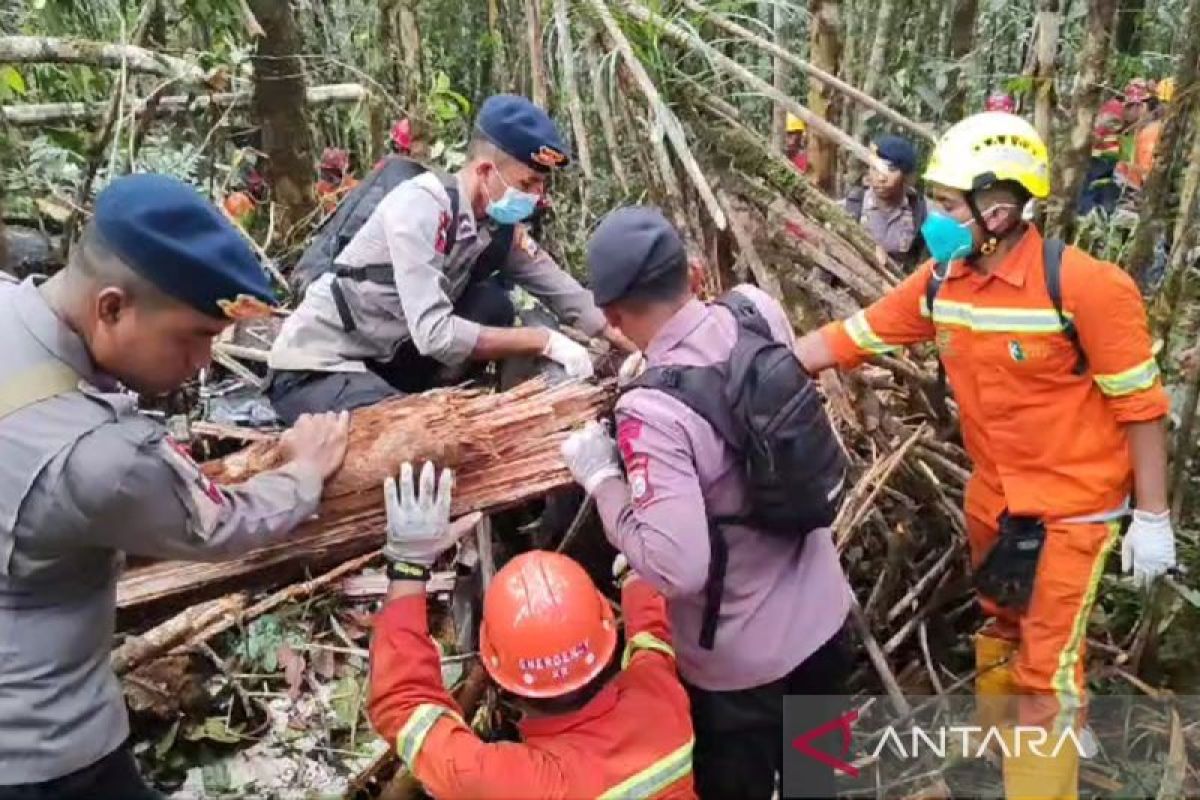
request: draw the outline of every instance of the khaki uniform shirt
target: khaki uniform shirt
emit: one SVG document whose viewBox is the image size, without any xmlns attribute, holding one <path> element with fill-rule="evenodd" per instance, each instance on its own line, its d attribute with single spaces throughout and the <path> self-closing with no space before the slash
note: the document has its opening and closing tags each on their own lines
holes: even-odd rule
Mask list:
<svg viewBox="0 0 1200 800">
<path fill-rule="evenodd" d="M 336 260 L 349 267 L 391 263 L 394 271 L 394 284 L 338 279 L 331 272 L 320 277 L 308 289 L 302 302 L 286 321 L 270 352 L 269 366 L 277 370 L 365 371 L 365 360 L 388 361 L 410 337 L 419 352 L 451 366 L 467 360 L 475 346 L 481 326 L 454 314 L 454 303 L 466 291 L 475 261 L 491 241 L 490 226 L 477 224 L 460 181 L 457 189 L 463 201 L 456 220 L 451 218 L 451 199 L 438 175 L 429 171 L 402 183 L 388 193 Z M 504 272 L 550 308 L 559 318 L 590 336 L 598 336 L 606 324 L 590 293 L 562 269 L 537 245 L 524 226 L 518 226 Z M 348 333 L 344 328 L 331 288 L 334 279 L 338 281 L 358 329 Z M 447 247 L 451 225 L 456 231 L 453 248 Z"/>
</svg>

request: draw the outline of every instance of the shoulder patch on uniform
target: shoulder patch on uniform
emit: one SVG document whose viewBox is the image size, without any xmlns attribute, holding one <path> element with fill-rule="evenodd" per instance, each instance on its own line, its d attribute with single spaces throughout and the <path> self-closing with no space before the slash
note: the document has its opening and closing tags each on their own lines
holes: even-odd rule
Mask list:
<svg viewBox="0 0 1200 800">
<path fill-rule="evenodd" d="M 446 255 L 448 251 L 448 233 L 452 220 L 450 213 L 442 210 L 439 214 L 439 221 L 437 233 L 435 239 L 435 251 L 441 255 Z"/>
<path fill-rule="evenodd" d="M 626 418 L 619 422 L 617 432 L 618 447 L 622 455 L 627 461 L 634 456 L 633 445 L 635 440 L 641 436 L 643 429 L 643 421 L 633 418 Z"/>
<path fill-rule="evenodd" d="M 649 459 L 647 455 L 639 453 L 626 459 L 627 477 L 632 502 L 637 506 L 642 506 L 653 498 L 653 488 L 650 476 Z"/>
<path fill-rule="evenodd" d="M 536 258 L 540 251 L 540 247 L 530 234 L 525 226 L 523 225 L 517 227 L 515 237 L 515 245 L 530 258 Z"/>
<path fill-rule="evenodd" d="M 194 517 L 200 535 L 206 538 L 216 530 L 225 504 L 224 496 L 214 482 L 204 474 L 200 467 L 189 454 L 184 446 L 169 436 L 164 436 L 159 444 L 160 454 L 175 474 L 181 485 L 181 497 Z"/>
</svg>

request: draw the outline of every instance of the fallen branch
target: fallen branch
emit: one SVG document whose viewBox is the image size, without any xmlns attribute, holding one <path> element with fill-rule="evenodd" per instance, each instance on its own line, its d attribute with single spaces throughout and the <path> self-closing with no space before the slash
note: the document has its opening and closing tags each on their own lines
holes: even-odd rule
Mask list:
<svg viewBox="0 0 1200 800">
<path fill-rule="evenodd" d="M 665 37 L 680 46 L 703 54 L 708 60 L 805 121 L 811 130 L 842 147 L 868 166 L 886 173 L 887 167 L 874 153 L 850 135 L 778 90 L 770 83 L 760 78 L 748 69 L 719 51 L 696 34 L 629 0 L 620 0 L 620 7 L 638 21 L 655 25 Z M 600 6 L 600 0 L 590 0 L 594 6 Z"/>
<path fill-rule="evenodd" d="M 639 89 L 645 97 L 686 171 L 700 195 L 717 229 L 724 230 L 726 226 L 725 216 L 703 171 L 694 157 L 681 123 L 659 94 L 658 90 L 634 52 L 630 43 L 602 0 L 586 0 L 600 18 L 608 35 L 621 55 Z"/>
<path fill-rule="evenodd" d="M 0 106 L 0 118 L 14 126 L 32 126 L 91 121 L 103 117 L 109 103 L 63 102 L 65 103 L 25 104 Z M 199 95 L 174 95 L 151 99 L 141 99 L 131 102 L 128 113 L 137 117 L 201 112 L 213 107 L 222 108 L 230 107 L 241 108 L 249 106 L 251 98 L 250 92 L 224 92 Z M 309 107 L 358 102 L 369 96 L 367 90 L 360 84 L 348 83 L 308 87 L 305 100 Z"/>
<path fill-rule="evenodd" d="M 702 15 L 716 27 L 745 40 L 766 51 L 788 64 L 796 67 L 809 76 L 836 90 L 851 99 L 930 141 L 936 141 L 937 135 L 931 128 L 908 118 L 873 97 L 809 62 L 800 58 L 790 51 L 754 33 L 695 0 L 682 0 L 684 6 Z"/>
<path fill-rule="evenodd" d="M 248 601 L 246 594 L 239 592 L 191 607 L 139 636 L 129 638 L 111 654 L 110 663 L 115 673 L 120 675 L 133 670 L 142 664 L 164 653 L 181 642 L 223 617 L 238 614 L 245 606 Z"/>
<path fill-rule="evenodd" d="M 21 64 L 56 63 L 79 64 L 114 69 L 126 69 L 130 72 L 155 75 L 194 85 L 204 85 L 206 75 L 201 68 L 182 59 L 155 52 L 136 45 L 42 36 L 0 36 L 0 63 Z"/>
</svg>

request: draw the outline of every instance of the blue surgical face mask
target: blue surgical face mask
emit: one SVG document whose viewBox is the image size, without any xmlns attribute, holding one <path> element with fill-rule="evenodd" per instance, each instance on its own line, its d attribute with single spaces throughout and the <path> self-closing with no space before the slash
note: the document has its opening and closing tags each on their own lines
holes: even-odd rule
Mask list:
<svg viewBox="0 0 1200 800">
<path fill-rule="evenodd" d="M 496 173 L 506 188 L 501 198 L 497 200 L 490 200 L 486 208 L 486 213 L 497 223 L 503 225 L 514 225 L 529 218 L 534 212 L 540 199 L 539 195 L 520 191 L 506 183 L 497 168 Z"/>
<path fill-rule="evenodd" d="M 962 223 L 945 213 L 932 208 L 921 227 L 921 233 L 934 260 L 944 265 L 969 255 L 974 247 L 974 241 L 969 227 L 971 223 Z"/>
</svg>

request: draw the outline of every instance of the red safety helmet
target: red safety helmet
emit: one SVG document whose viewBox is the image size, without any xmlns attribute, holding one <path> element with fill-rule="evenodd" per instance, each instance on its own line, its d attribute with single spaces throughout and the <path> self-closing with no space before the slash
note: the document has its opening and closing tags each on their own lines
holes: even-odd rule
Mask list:
<svg viewBox="0 0 1200 800">
<path fill-rule="evenodd" d="M 322 171 L 335 172 L 343 175 L 349 168 L 350 158 L 348 152 L 342 148 L 328 147 L 323 151 L 319 167 Z"/>
<path fill-rule="evenodd" d="M 1151 85 L 1145 78 L 1133 78 L 1126 86 L 1124 92 L 1124 100 L 1125 104 L 1147 103 L 1154 95 Z"/>
<path fill-rule="evenodd" d="M 553 698 L 581 689 L 599 675 L 611 658 L 617 643 L 616 621 L 611 607 L 579 564 L 563 555 L 545 551 L 531 551 L 513 558 L 496 574 L 485 596 L 479 646 L 484 667 L 497 684 L 515 694 L 532 698 Z"/>
<path fill-rule="evenodd" d="M 412 143 L 412 136 L 411 123 L 406 117 L 395 122 L 390 133 L 390 141 L 394 150 L 399 153 L 406 154 L 411 153 Z"/>
<path fill-rule="evenodd" d="M 1015 113 L 1016 109 L 1016 104 L 1015 100 L 1010 94 L 1002 92 L 995 92 L 988 96 L 985 102 L 985 110 L 991 112 Z"/>
</svg>

